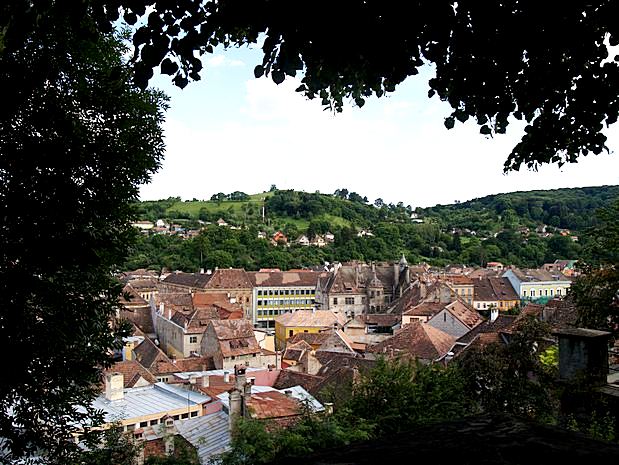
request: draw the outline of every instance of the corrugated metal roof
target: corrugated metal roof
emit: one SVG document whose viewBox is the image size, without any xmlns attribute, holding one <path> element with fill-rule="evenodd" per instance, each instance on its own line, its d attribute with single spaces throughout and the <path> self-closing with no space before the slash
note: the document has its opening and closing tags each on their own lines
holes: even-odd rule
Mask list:
<svg viewBox="0 0 619 465">
<path fill-rule="evenodd" d="M 230 436 L 228 416 L 225 412 L 220 411 L 213 414 L 181 421 L 175 421 L 175 425 L 179 433 L 183 437 L 196 448 L 199 459 L 202 464 L 208 463 L 209 459 L 228 450 L 230 442 Z"/>
<path fill-rule="evenodd" d="M 171 386 L 161 382 L 154 385 L 137 388 L 124 389 L 124 399 L 115 401 L 109 401 L 102 395 L 98 396 L 92 404 L 94 408 L 105 411 L 105 421 L 109 422 L 156 414 L 164 414 L 169 411 L 185 408 L 189 405 L 196 405 L 210 401 L 210 397 L 191 391 Z"/>
</svg>

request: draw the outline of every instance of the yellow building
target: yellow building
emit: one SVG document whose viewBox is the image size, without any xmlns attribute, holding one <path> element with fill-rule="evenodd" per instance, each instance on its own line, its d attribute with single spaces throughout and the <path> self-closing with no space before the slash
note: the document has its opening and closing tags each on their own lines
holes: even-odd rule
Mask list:
<svg viewBox="0 0 619 465">
<path fill-rule="evenodd" d="M 331 328 L 340 328 L 344 325 L 345 321 L 342 315 L 336 314 L 332 311 L 328 310 L 298 310 L 298 311 L 286 313 L 279 316 L 275 319 L 276 346 L 279 351 L 284 348 L 287 340 L 295 334 L 300 333 L 317 333 L 323 330 Z"/>
</svg>

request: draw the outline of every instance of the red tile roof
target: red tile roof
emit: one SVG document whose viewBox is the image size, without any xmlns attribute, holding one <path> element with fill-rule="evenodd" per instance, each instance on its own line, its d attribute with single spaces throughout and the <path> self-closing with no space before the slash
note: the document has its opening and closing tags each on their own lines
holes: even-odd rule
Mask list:
<svg viewBox="0 0 619 465">
<path fill-rule="evenodd" d="M 153 384 L 157 382 L 155 376 L 143 367 L 141 364 L 134 360 L 124 361 L 114 363 L 109 369 L 105 370 L 105 373 L 121 373 L 123 376 L 124 388 L 129 388 L 134 387 L 141 377 L 147 382 Z"/>
<path fill-rule="evenodd" d="M 456 338 L 444 332 L 429 325 L 416 321 L 412 321 L 391 337 L 380 343 L 369 347 L 368 351 L 375 353 L 383 353 L 390 356 L 405 355 L 410 355 L 425 360 L 433 361 L 438 359 L 446 354 L 455 342 Z"/>
<path fill-rule="evenodd" d="M 213 330 L 218 341 L 220 349 L 224 357 L 237 356 L 258 353 L 261 351 L 253 331 L 253 327 L 250 321 L 242 319 L 237 320 L 211 320 L 209 325 Z"/>
</svg>

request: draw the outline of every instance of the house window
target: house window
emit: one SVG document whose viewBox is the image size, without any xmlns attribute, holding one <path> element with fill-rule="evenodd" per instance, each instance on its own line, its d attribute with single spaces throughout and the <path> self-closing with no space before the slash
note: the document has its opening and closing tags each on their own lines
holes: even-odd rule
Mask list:
<svg viewBox="0 0 619 465">
<path fill-rule="evenodd" d="M 523 290 L 523 297 L 527 297 L 527 291 L 525 290 Z"/>
<path fill-rule="evenodd" d="M 198 412 L 196 411 L 192 411 L 190 415 L 192 418 L 197 416 L 198 414 Z"/>
<path fill-rule="evenodd" d="M 159 420 L 157 419 L 153 420 L 150 421 L 150 426 L 154 426 L 157 425 Z"/>
<path fill-rule="evenodd" d="M 308 333 L 309 331 L 308 330 L 304 330 L 304 333 Z"/>
<path fill-rule="evenodd" d="M 293 330 L 289 330 L 289 337 L 292 337 L 294 332 Z"/>
<path fill-rule="evenodd" d="M 262 296 L 262 290 L 258 290 L 258 291 L 257 295 L 260 296 Z"/>
<path fill-rule="evenodd" d="M 535 290 L 531 290 L 531 297 L 535 297 L 535 292 L 536 294 Z"/>
<path fill-rule="evenodd" d="M 148 422 L 146 421 L 142 422 L 140 422 L 140 428 L 143 428 L 148 426 Z"/>
<path fill-rule="evenodd" d="M 446 321 L 446 313 L 443 313 L 443 317 L 445 317 L 443 319 L 445 323 Z"/>
<path fill-rule="evenodd" d="M 556 294 L 557 296 L 561 296 L 561 290 L 560 288 L 556 290 Z"/>
<path fill-rule="evenodd" d="M 481 305 L 478 301 L 477 306 L 477 308 L 480 309 L 481 307 Z"/>
<path fill-rule="evenodd" d="M 337 297 L 334 297 L 333 300 L 333 304 L 336 305 L 338 304 L 338 300 Z"/>
<path fill-rule="evenodd" d="M 189 342 L 193 344 L 197 343 L 197 338 L 198 340 L 197 336 L 190 336 L 190 338 Z"/>
<path fill-rule="evenodd" d="M 187 419 L 189 416 L 189 414 L 187 413 L 183 413 L 181 416 L 182 419 Z"/>
<path fill-rule="evenodd" d="M 345 304 L 348 305 L 353 305 L 354 303 L 354 297 L 346 297 L 345 300 Z"/>
<path fill-rule="evenodd" d="M 549 290 L 550 296 L 553 296 L 554 292 L 553 289 L 551 289 Z"/>
<path fill-rule="evenodd" d="M 548 291 L 546 288 L 544 291 L 544 295 L 547 296 L 548 295 Z"/>
</svg>

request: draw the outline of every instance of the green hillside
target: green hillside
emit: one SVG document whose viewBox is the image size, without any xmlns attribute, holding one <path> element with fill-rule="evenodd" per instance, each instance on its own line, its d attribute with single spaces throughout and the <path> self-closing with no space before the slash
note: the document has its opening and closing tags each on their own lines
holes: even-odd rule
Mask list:
<svg viewBox="0 0 619 465">
<path fill-rule="evenodd" d="M 262 267 L 296 268 L 321 264 L 325 261 L 363 260 L 368 261 L 398 260 L 403 253 L 411 263 L 423 261 L 438 265 L 453 263 L 481 265 L 488 261 L 500 261 L 521 266 L 537 266 L 556 259 L 585 258 L 587 237 L 586 230 L 597 223 L 596 211 L 619 197 L 619 186 L 596 187 L 522 192 L 492 195 L 462 203 L 414 210 L 402 204 L 369 204 L 366 197 L 340 188 L 333 195 L 285 190 L 249 195 L 239 192 L 214 195 L 215 201 L 182 201 L 178 198 L 138 203 L 136 209 L 139 219 L 155 220 L 161 218 L 194 229 L 203 229 L 201 235 L 193 239 L 182 239 L 176 236 L 160 236 L 142 237 L 127 264 L 127 268 L 147 267 L 195 270 L 201 267 L 231 266 L 255 269 Z M 303 234 L 311 237 L 328 231 L 335 235 L 335 242 L 323 248 L 295 245 L 294 240 Z M 258 237 L 259 230 L 271 235 L 280 229 L 294 243 L 289 247 L 277 247 Z M 221 228 L 211 224 L 220 218 L 241 229 Z M 357 233 L 364 228 L 373 235 L 361 237 Z"/>
</svg>

